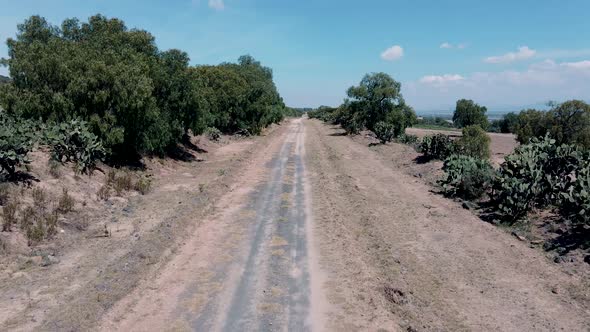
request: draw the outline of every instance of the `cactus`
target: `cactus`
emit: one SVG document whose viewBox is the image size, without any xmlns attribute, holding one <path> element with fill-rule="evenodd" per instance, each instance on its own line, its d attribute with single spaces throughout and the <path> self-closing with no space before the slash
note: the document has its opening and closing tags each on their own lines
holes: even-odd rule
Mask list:
<svg viewBox="0 0 590 332">
<path fill-rule="evenodd" d="M 448 136 L 443 134 L 438 134 L 434 136 L 427 136 L 423 138 L 419 148 L 422 153 L 427 157 L 435 159 L 444 160 L 453 154 L 457 152 L 458 148 L 457 144 Z"/>
<path fill-rule="evenodd" d="M 3 176 L 12 177 L 16 172 L 18 167 L 28 164 L 30 162 L 27 155 L 38 140 L 37 129 L 32 122 L 24 120 L 16 120 L 4 114 L 0 114 L 0 171 Z"/>
<path fill-rule="evenodd" d="M 529 211 L 537 206 L 545 206 L 558 205 L 561 198 L 561 193 L 570 187 L 576 177 L 576 173 L 582 164 L 583 152 L 577 147 L 570 145 L 557 146 L 554 140 L 547 136 L 542 139 L 534 139 L 528 144 L 518 147 L 513 154 L 507 156 L 499 171 L 494 186 L 494 200 L 501 214 L 511 221 L 515 221 L 525 216 Z"/>
<path fill-rule="evenodd" d="M 105 156 L 105 150 L 98 137 L 89 131 L 87 127 L 86 122 L 78 120 L 72 120 L 69 122 L 63 122 L 55 125 L 46 132 L 46 139 L 51 148 L 52 154 L 52 159 L 62 162 L 76 162 L 76 166 L 77 170 L 83 173 L 89 173 L 94 169 L 97 160 L 102 160 Z"/>
<path fill-rule="evenodd" d="M 443 192 L 447 195 L 460 197 L 468 199 L 475 199 L 479 198 L 489 189 L 494 178 L 495 171 L 488 161 L 463 155 L 453 155 L 445 160 L 443 168 L 445 175 L 438 183 L 442 186 Z"/>
</svg>

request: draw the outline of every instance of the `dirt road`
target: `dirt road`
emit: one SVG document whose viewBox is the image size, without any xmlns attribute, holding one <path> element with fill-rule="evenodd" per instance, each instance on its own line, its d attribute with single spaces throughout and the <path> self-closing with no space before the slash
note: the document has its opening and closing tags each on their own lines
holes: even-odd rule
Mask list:
<svg viewBox="0 0 590 332">
<path fill-rule="evenodd" d="M 326 310 L 321 289 L 322 276 L 318 269 L 311 233 L 310 199 L 306 181 L 304 136 L 306 131 L 300 118 L 291 122 L 285 134 L 267 146 L 242 174 L 240 182 L 217 203 L 219 213 L 212 216 L 199 227 L 171 261 L 154 280 L 141 286 L 132 294 L 115 306 L 103 321 L 102 329 L 106 331 L 118 330 L 131 331 L 162 330 L 235 331 L 285 330 L 302 331 L 323 329 L 323 312 Z"/>
<path fill-rule="evenodd" d="M 590 283 L 587 276 L 568 274 L 541 253 L 499 228 L 483 222 L 459 204 L 434 193 L 424 180 L 411 176 L 411 158 L 401 162 L 393 159 L 405 158 L 405 146 L 392 144 L 371 149 L 360 140 L 342 136 L 342 130 L 313 120 L 300 119 L 292 121 L 260 150 L 242 170 L 236 181 L 215 204 L 214 213 L 201 222 L 155 276 L 150 275 L 129 295 L 115 305 L 103 318 L 99 329 L 106 331 L 257 331 L 261 330 L 416 331 L 590 331 Z"/>
</svg>

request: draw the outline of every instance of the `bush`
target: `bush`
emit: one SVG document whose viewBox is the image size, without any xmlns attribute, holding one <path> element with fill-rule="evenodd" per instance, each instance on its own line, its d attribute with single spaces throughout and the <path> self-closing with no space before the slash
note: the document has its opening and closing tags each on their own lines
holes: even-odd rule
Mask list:
<svg viewBox="0 0 590 332">
<path fill-rule="evenodd" d="M 59 162 L 76 162 L 76 170 L 87 174 L 95 168 L 97 160 L 103 160 L 105 156 L 105 150 L 102 145 L 97 136 L 91 133 L 88 129 L 85 121 L 73 120 L 69 122 L 63 122 L 53 126 L 47 131 L 46 137 L 52 151 L 51 158 Z"/>
<path fill-rule="evenodd" d="M 56 179 L 59 179 L 61 176 L 61 163 L 53 159 L 49 159 L 48 162 L 48 171 L 50 175 Z"/>
<path fill-rule="evenodd" d="M 456 153 L 458 149 L 457 145 L 449 136 L 442 134 L 438 134 L 433 136 L 427 136 L 423 138 L 420 144 L 419 149 L 426 157 L 434 159 L 444 160 L 450 156 Z"/>
<path fill-rule="evenodd" d="M 443 168 L 445 175 L 439 182 L 442 187 L 445 194 L 451 196 L 455 196 L 467 199 L 475 199 L 479 198 L 490 188 L 494 178 L 495 173 L 493 168 L 488 161 L 463 155 L 453 155 L 445 160 Z"/>
<path fill-rule="evenodd" d="M 374 132 L 375 134 L 382 144 L 384 144 L 391 141 L 395 136 L 394 125 L 391 123 L 380 121 L 375 125 Z"/>
<path fill-rule="evenodd" d="M 532 139 L 531 143 L 519 146 L 511 155 L 507 156 L 498 173 L 499 174 L 494 184 L 494 194 L 493 200 L 497 206 L 500 213 L 510 220 L 515 221 L 525 216 L 532 209 L 537 206 L 548 206 L 557 204 L 563 191 L 570 186 L 576 175 L 575 174 L 582 164 L 582 152 L 573 145 L 564 145 L 558 146 L 555 141 L 547 136 L 543 139 Z"/>
<path fill-rule="evenodd" d="M 57 209 L 57 211 L 63 214 L 73 211 L 74 205 L 75 205 L 75 201 L 69 194 L 67 189 L 63 187 L 62 192 L 62 194 L 59 199 Z"/>
<path fill-rule="evenodd" d="M 490 139 L 486 132 L 478 125 L 474 125 L 472 126 L 468 126 L 463 128 L 462 133 L 462 137 L 459 139 L 458 144 L 462 154 L 475 158 L 482 159 L 490 159 Z"/>
<path fill-rule="evenodd" d="M 217 141 L 221 138 L 221 131 L 214 127 L 210 127 L 205 130 L 205 133 L 210 140 Z"/>
<path fill-rule="evenodd" d="M 6 183 L 0 183 L 0 205 L 4 206 L 6 204 L 9 202 L 11 189 L 10 186 L 10 184 Z"/>
<path fill-rule="evenodd" d="M 14 200 L 9 202 L 2 208 L 2 232 L 12 231 L 12 226 L 17 223 L 17 216 L 16 216 L 19 206 L 18 201 Z"/>
<path fill-rule="evenodd" d="M 133 182 L 132 175 L 129 171 L 125 171 L 115 176 L 113 183 L 113 189 L 115 190 L 116 194 L 120 196 L 124 191 L 129 191 L 133 189 L 134 187 Z"/>
<path fill-rule="evenodd" d="M 143 195 L 148 194 L 151 189 L 151 181 L 149 178 L 141 176 L 134 184 L 134 189 Z"/>
<path fill-rule="evenodd" d="M 416 135 L 406 134 L 405 133 L 398 136 L 397 141 L 398 142 L 402 144 L 406 144 L 412 146 L 417 147 L 419 140 L 417 136 Z"/>
<path fill-rule="evenodd" d="M 338 109 L 336 108 L 331 107 L 327 106 L 321 106 L 318 108 L 307 112 L 309 118 L 312 119 L 318 119 L 325 122 L 333 122 L 334 120 L 335 113 L 336 113 Z"/>
</svg>

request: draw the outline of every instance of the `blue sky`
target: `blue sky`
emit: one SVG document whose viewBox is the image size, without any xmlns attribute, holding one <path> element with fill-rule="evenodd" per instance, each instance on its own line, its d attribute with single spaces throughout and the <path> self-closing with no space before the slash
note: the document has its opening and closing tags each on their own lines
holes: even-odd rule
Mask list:
<svg viewBox="0 0 590 332">
<path fill-rule="evenodd" d="M 450 110 L 458 98 L 471 98 L 493 110 L 512 110 L 527 105 L 538 105 L 550 100 L 560 101 L 572 98 L 590 100 L 590 21 L 587 15 L 590 10 L 590 1 L 521 0 L 517 1 L 340 1 L 220 0 L 119 1 L 105 0 L 74 1 L 70 0 L 33 0 L 5 1 L 0 2 L 0 40 L 16 35 L 16 25 L 31 15 L 39 14 L 58 26 L 64 18 L 77 17 L 83 20 L 96 13 L 123 19 L 129 27 L 145 29 L 154 34 L 160 49 L 179 48 L 189 53 L 193 64 L 215 64 L 225 61 L 235 61 L 241 54 L 250 54 L 273 69 L 278 89 L 289 106 L 337 105 L 341 103 L 349 86 L 358 83 L 365 73 L 383 71 L 402 83 L 402 92 L 408 103 L 419 111 Z M 7 56 L 6 45 L 0 45 L 0 56 Z M 7 68 L 0 68 L 0 74 L 7 74 Z"/>
</svg>

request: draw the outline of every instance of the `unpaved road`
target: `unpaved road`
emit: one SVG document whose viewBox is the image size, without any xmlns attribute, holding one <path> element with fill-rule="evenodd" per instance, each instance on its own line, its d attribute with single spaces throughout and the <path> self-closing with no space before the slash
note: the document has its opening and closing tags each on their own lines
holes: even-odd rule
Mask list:
<svg viewBox="0 0 590 332">
<path fill-rule="evenodd" d="M 324 328 L 323 313 L 325 309 L 321 287 L 322 276 L 318 268 L 311 233 L 311 221 L 308 184 L 306 183 L 304 133 L 302 118 L 291 122 L 287 131 L 265 149 L 244 172 L 237 189 L 225 195 L 217 205 L 220 212 L 205 221 L 155 280 L 141 286 L 130 296 L 122 301 L 108 314 L 101 327 L 105 331 L 135 331 L 192 330 L 203 331 L 320 330 Z"/>
<path fill-rule="evenodd" d="M 129 295 L 115 305 L 103 319 L 99 329 L 106 331 L 285 331 L 326 330 L 349 331 L 590 331 L 589 285 L 588 276 L 567 274 L 538 250 L 529 247 L 501 229 L 483 222 L 459 204 L 431 192 L 432 188 L 403 168 L 407 163 L 392 163 L 392 155 L 403 157 L 403 146 L 391 144 L 379 149 L 369 149 L 366 144 L 342 135 L 340 129 L 313 120 L 299 119 L 287 123 L 288 128 L 263 148 L 243 170 L 238 180 L 216 204 L 215 212 L 200 224 L 155 276 L 149 276 Z"/>
</svg>

